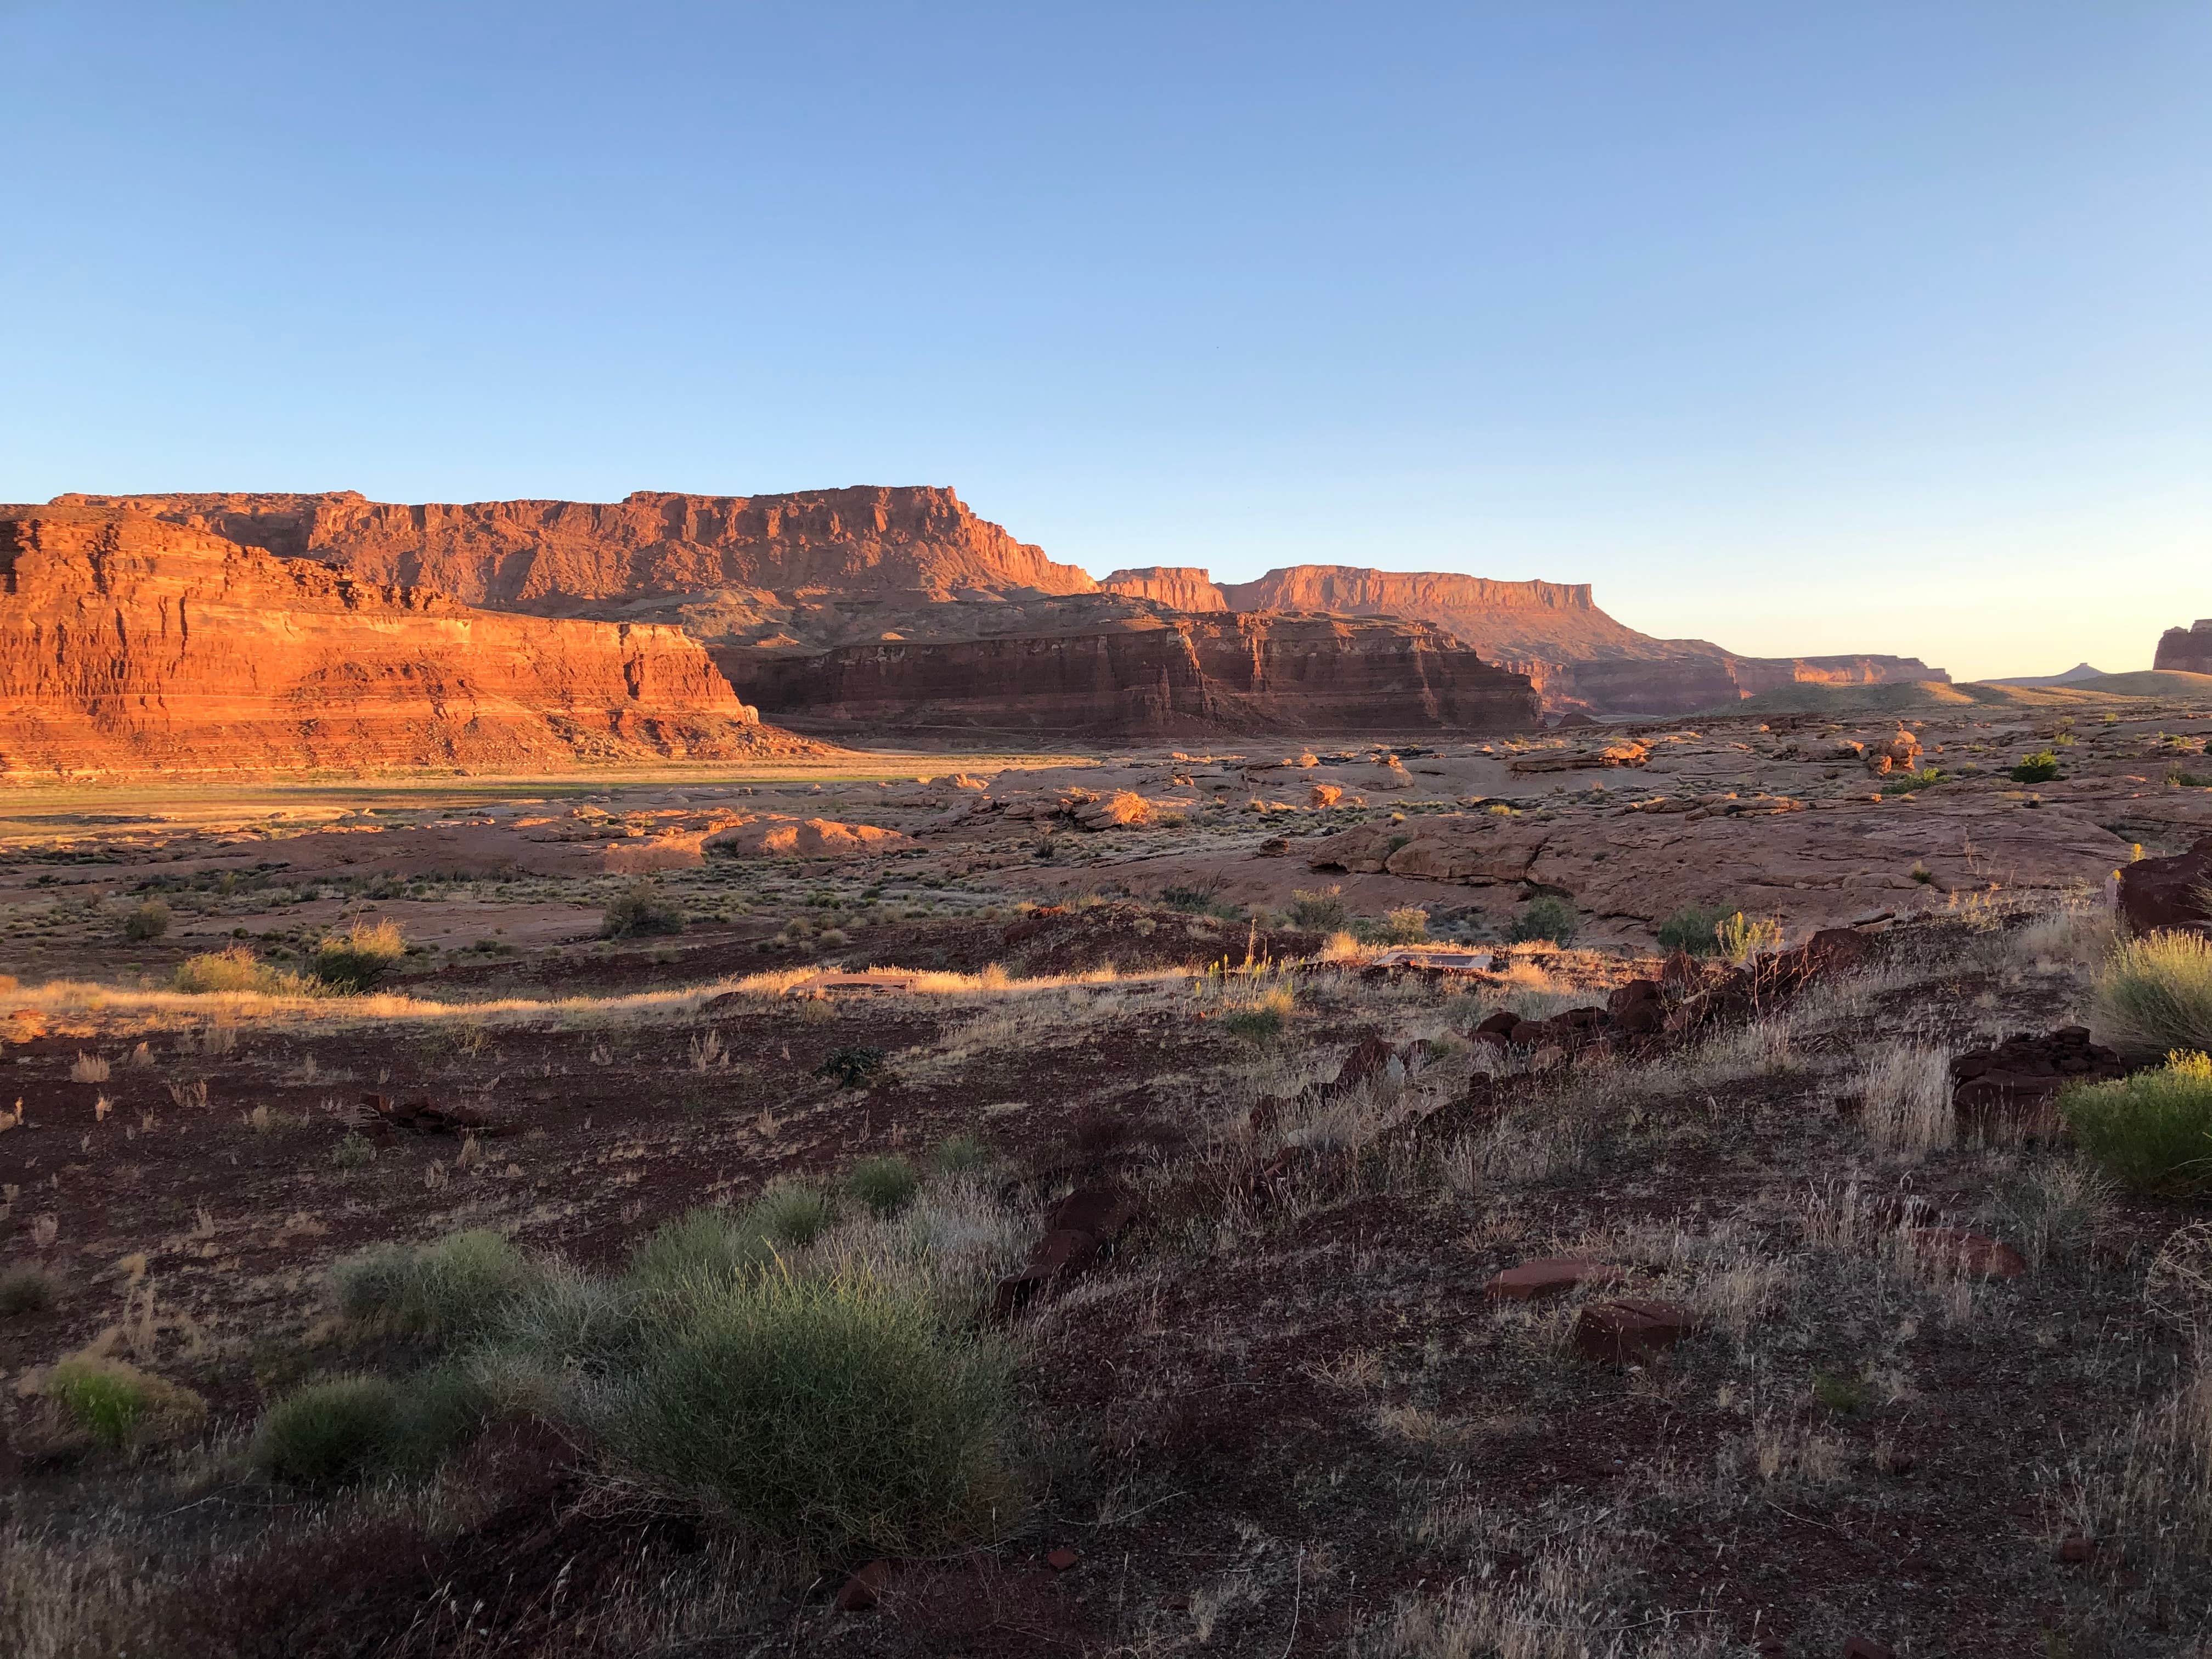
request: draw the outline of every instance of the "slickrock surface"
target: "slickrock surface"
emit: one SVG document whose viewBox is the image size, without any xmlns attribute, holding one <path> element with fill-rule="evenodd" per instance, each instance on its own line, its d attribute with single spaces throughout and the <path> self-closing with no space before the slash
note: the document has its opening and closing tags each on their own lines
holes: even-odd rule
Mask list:
<svg viewBox="0 0 2212 1659">
<path fill-rule="evenodd" d="M 1228 732 L 1393 732 L 1525 731 L 1538 723 L 1538 704 L 1527 678 L 1497 667 L 1439 629 L 1419 623 L 1281 614 L 1182 614 L 1150 611 L 1103 620 L 1073 632 L 951 641 L 879 641 L 799 657 L 721 650 L 716 655 L 742 693 L 774 718 L 821 732 L 1035 732 L 1127 738 Z"/>
<path fill-rule="evenodd" d="M 12 508 L 0 531 L 0 775 L 17 781 L 155 770 L 182 773 L 313 768 L 375 769 L 453 764 L 510 767 L 667 757 L 738 757 L 819 748 L 761 726 L 693 640 L 669 628 L 537 619 L 471 611 L 418 589 L 368 582 L 305 560 L 286 560 L 140 514 L 99 509 Z"/>
</svg>

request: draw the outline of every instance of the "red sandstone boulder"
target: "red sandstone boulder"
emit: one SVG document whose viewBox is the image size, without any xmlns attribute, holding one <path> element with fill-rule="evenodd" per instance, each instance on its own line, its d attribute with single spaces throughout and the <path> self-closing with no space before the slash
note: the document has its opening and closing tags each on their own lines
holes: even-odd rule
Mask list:
<svg viewBox="0 0 2212 1659">
<path fill-rule="evenodd" d="M 2129 930 L 2139 933 L 2161 929 L 2203 930 L 2212 924 L 2212 909 L 2208 909 L 2203 895 L 2208 884 L 2212 884 L 2212 836 L 2200 840 L 2185 853 L 2165 858 L 2141 860 L 2119 868 L 2116 903 L 2120 918 Z"/>
<path fill-rule="evenodd" d="M 1595 1304 L 1580 1311 L 1571 1338 L 1575 1353 L 1584 1358 L 1602 1363 L 1641 1363 L 1662 1353 L 1701 1328 L 1702 1322 L 1692 1310 L 1674 1304 L 1653 1300 L 1623 1300 Z"/>
</svg>

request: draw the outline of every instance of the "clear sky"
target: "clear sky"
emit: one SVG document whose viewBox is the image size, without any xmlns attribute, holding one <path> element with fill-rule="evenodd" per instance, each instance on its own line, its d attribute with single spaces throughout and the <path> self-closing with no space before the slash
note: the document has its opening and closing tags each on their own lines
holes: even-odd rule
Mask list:
<svg viewBox="0 0 2212 1659">
<path fill-rule="evenodd" d="M 258 3 L 0 1 L 0 501 L 86 489 L 356 488 L 379 499 L 613 498 L 638 487 L 745 494 L 856 483 L 953 484 L 980 513 L 1097 574 L 1126 563 L 1202 563 L 1227 579 L 1308 560 L 1584 581 L 1628 624 L 1759 653 L 1900 651 L 1969 675 L 2146 666 L 2159 629 L 2212 612 L 2212 15 L 2202 0 L 1616 4 L 1054 4 Z"/>
</svg>

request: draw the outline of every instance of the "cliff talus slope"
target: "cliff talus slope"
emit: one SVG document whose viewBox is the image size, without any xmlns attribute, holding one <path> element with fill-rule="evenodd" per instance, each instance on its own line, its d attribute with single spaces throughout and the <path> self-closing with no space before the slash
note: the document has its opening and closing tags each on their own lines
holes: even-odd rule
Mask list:
<svg viewBox="0 0 2212 1659">
<path fill-rule="evenodd" d="M 679 757 L 733 757 L 810 746 L 760 726 L 695 641 L 673 629 L 542 619 L 473 611 L 418 589 L 367 582 L 308 561 L 286 560 L 145 515 L 89 509 L 0 508 L 0 777 L 462 764 L 501 767 Z"/>
</svg>

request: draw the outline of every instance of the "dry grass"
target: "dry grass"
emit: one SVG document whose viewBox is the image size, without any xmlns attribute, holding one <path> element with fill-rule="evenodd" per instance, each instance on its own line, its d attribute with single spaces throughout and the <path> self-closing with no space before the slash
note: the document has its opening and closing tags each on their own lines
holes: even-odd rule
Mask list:
<svg viewBox="0 0 2212 1659">
<path fill-rule="evenodd" d="M 1915 1159 L 1951 1145 L 1955 1138 L 1955 1117 L 1951 1105 L 1948 1051 L 1926 1044 L 1899 1042 L 1883 1045 L 1861 1068 L 1856 1082 L 1862 1103 L 1860 1124 L 1875 1144 Z"/>
<path fill-rule="evenodd" d="M 112 1073 L 111 1063 L 105 1057 L 79 1053 L 70 1067 L 69 1077 L 73 1082 L 98 1084 L 109 1081 Z"/>
</svg>

